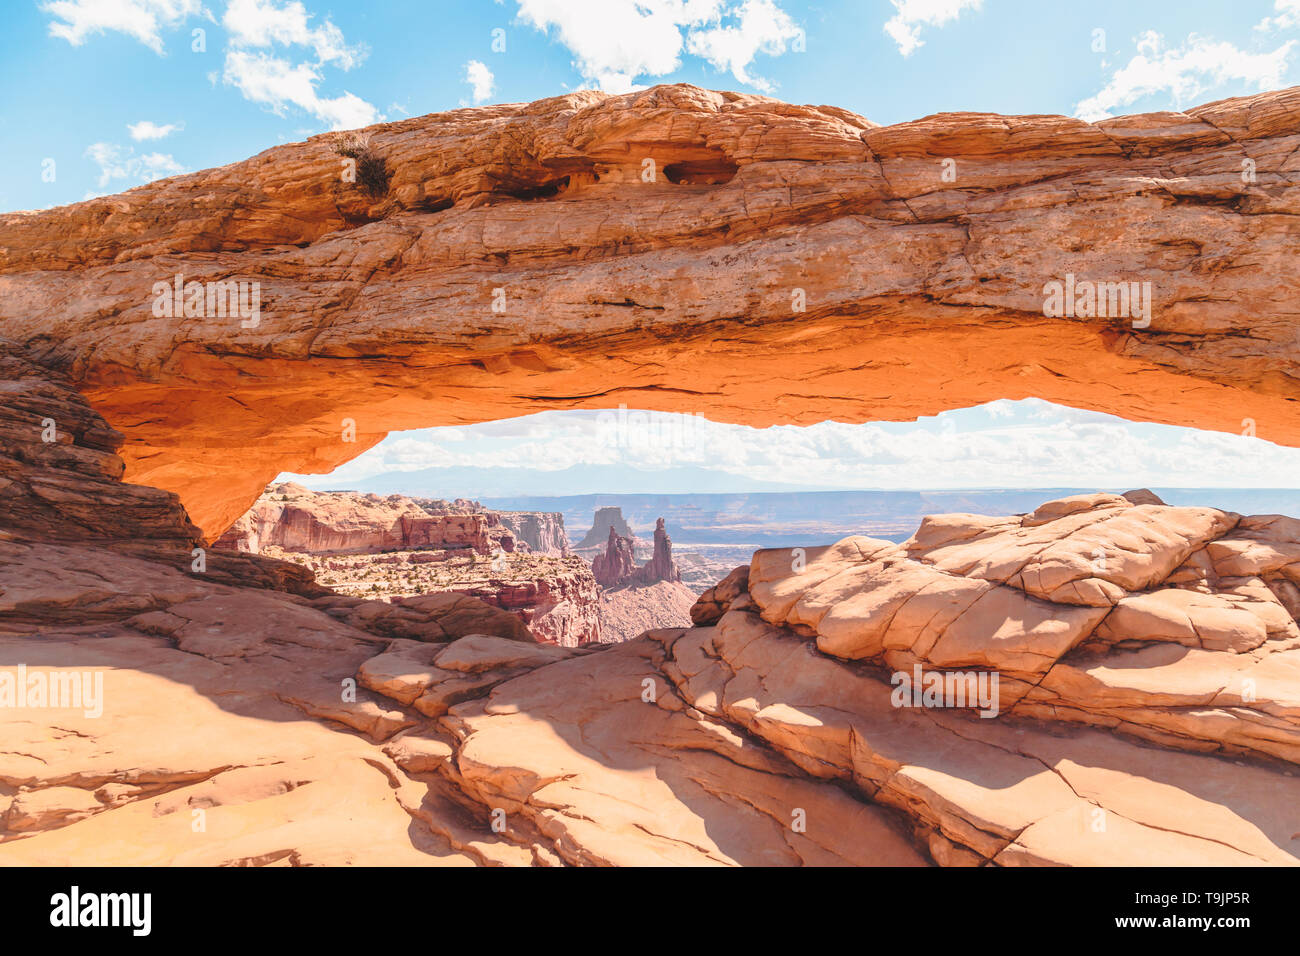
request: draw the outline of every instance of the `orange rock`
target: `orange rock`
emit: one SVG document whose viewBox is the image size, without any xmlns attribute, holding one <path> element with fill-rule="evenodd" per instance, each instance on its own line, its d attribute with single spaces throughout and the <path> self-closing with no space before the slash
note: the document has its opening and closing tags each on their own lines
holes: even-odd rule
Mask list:
<svg viewBox="0 0 1300 956">
<path fill-rule="evenodd" d="M 122 452 L 128 480 L 177 493 L 209 541 L 223 533 L 279 472 L 327 472 L 374 445 L 390 430 L 476 422 L 550 409 L 628 407 L 693 413 L 747 425 L 905 419 L 1004 398 L 1033 397 L 1122 416 L 1300 443 L 1300 418 L 1293 397 L 1295 327 L 1288 306 L 1296 287 L 1300 89 L 1269 92 L 1187 110 L 1085 122 L 1061 116 L 943 114 L 883 128 L 845 111 L 675 85 L 615 96 L 586 92 L 524 104 L 466 109 L 371 127 L 364 133 L 388 175 L 381 195 L 341 181 L 337 133 L 272 148 L 247 161 L 56 209 L 0 215 L 0 332 L 25 358 L 62 369 L 127 443 Z M 1046 315 L 1047 286 L 1072 276 L 1084 281 L 1151 283 L 1150 317 Z M 157 301 L 180 274 L 183 281 L 259 283 L 259 316 L 154 314 Z M 1256 182 L 1241 181 L 1242 154 L 1256 161 Z M 945 159 L 955 163 L 956 181 L 943 181 Z"/>
</svg>

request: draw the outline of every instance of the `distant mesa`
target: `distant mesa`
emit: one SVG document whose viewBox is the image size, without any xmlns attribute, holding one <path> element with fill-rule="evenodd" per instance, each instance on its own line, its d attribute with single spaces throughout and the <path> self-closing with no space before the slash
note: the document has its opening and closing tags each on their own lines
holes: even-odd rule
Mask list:
<svg viewBox="0 0 1300 956">
<path fill-rule="evenodd" d="M 515 640 L 526 639 L 572 647 L 601 641 L 597 586 L 586 562 L 570 553 L 562 516 L 558 513 L 496 512 L 466 497 L 449 500 L 345 491 L 316 492 L 294 483 L 272 484 L 218 541 L 217 548 L 282 559 L 316 574 L 320 583 L 354 599 L 366 599 L 368 605 L 404 606 L 404 611 L 370 610 L 402 620 L 434 594 L 459 594 L 482 614 L 488 607 L 516 622 L 514 632 L 482 631 Z"/>
<path fill-rule="evenodd" d="M 217 546 L 257 554 L 272 546 L 288 551 L 318 554 L 376 553 L 386 551 L 428 549 L 466 550 L 483 555 L 515 551 L 562 555 L 569 550 L 561 514 L 492 511 L 470 499 L 447 500 L 351 492 L 317 492 L 290 481 L 273 485 L 218 539 Z"/>
<path fill-rule="evenodd" d="M 635 535 L 623 517 L 621 507 L 601 507 L 596 510 L 592 527 L 580 542 L 576 545 L 576 549 L 594 548 L 605 544 L 611 530 L 623 538 L 635 539 Z"/>
</svg>

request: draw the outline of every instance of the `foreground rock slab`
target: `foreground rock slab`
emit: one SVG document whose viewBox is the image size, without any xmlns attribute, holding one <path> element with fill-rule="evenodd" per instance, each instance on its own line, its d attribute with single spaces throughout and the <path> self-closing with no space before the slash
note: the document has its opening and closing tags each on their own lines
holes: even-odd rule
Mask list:
<svg viewBox="0 0 1300 956">
<path fill-rule="evenodd" d="M 1164 505 L 1149 493 L 1076 495 L 1016 516 L 934 515 L 901 544 L 855 536 L 822 548 L 764 550 L 709 589 L 689 612 L 694 626 L 651 630 L 626 643 L 577 648 L 537 645 L 515 615 L 462 594 L 431 594 L 397 605 L 331 593 L 297 565 L 206 549 L 175 495 L 120 483 L 122 440 L 61 376 L 14 359 L 12 383 L 0 393 L 0 490 L 9 505 L 0 524 L 0 865 L 102 864 L 699 865 L 1292 865 L 1300 861 L 1300 628 L 1300 521 Z M 69 425 L 48 442 L 30 414 L 32 400 L 58 402 Z M 943 678 L 932 699 L 915 696 L 930 675 Z"/>
</svg>

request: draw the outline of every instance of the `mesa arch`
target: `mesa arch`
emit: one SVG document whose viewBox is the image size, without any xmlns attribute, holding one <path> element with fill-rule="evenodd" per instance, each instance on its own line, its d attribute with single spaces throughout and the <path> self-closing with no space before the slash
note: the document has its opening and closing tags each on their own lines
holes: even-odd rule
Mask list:
<svg viewBox="0 0 1300 956">
<path fill-rule="evenodd" d="M 127 480 L 177 492 L 197 525 L 215 538 L 279 471 L 326 472 L 370 447 L 391 430 L 509 417 L 547 409 L 629 407 L 698 413 L 748 425 L 905 419 L 1001 398 L 1035 397 L 1137 419 L 1239 433 L 1248 419 L 1264 439 L 1300 445 L 1296 381 L 1300 242 L 1300 88 L 1091 124 L 1060 116 L 941 115 L 884 128 L 838 108 L 793 106 L 765 98 L 668 85 L 619 97 L 587 92 L 525 104 L 458 110 L 272 148 L 246 161 L 51 210 L 0 215 L 0 340 L 19 357 L 62 373 L 126 439 Z M 1124 318 L 1044 318 L 1043 285 L 1068 273 L 1091 280 L 1151 282 L 1156 306 L 1148 328 Z M 186 281 L 258 281 L 261 321 L 245 329 L 237 317 L 156 317 L 152 288 L 180 273 Z M 360 154 L 367 174 L 352 182 L 340 173 Z M 344 441 L 344 420 L 355 422 L 356 441 Z"/>
</svg>

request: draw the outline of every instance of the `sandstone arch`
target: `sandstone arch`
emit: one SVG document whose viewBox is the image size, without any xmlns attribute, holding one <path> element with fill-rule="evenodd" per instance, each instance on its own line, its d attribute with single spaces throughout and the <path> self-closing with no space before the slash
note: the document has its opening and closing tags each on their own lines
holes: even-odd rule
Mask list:
<svg viewBox="0 0 1300 956">
<path fill-rule="evenodd" d="M 673 85 L 618 97 L 586 92 L 527 104 L 459 110 L 370 128 L 348 146 L 335 134 L 274 148 L 245 161 L 63 208 L 0 216 L 0 335 L 19 358 L 61 371 L 126 439 L 127 480 L 175 491 L 209 539 L 220 533 L 280 470 L 329 471 L 397 429 L 478 421 L 555 408 L 635 407 L 703 413 L 715 419 L 756 424 L 903 419 L 1000 398 L 1035 397 L 1145 420 L 1237 432 L 1249 418 L 1264 439 L 1300 444 L 1296 357 L 1300 187 L 1300 89 L 1090 124 L 1059 116 L 947 114 L 885 128 L 834 107 L 800 107 L 760 98 Z M 1152 282 L 1157 311 L 1146 329 L 1126 319 L 1044 318 L 1042 286 L 1069 273 L 1090 279 Z M 261 322 L 245 329 L 237 317 L 155 317 L 152 287 L 179 274 L 187 281 L 258 281 Z M 379 196 L 339 176 L 357 141 L 381 160 L 389 181 Z M 505 312 L 492 311 L 493 289 L 505 289 Z M 792 310 L 794 289 L 805 291 L 807 311 Z M 343 419 L 355 421 L 356 441 L 343 441 Z"/>
</svg>

